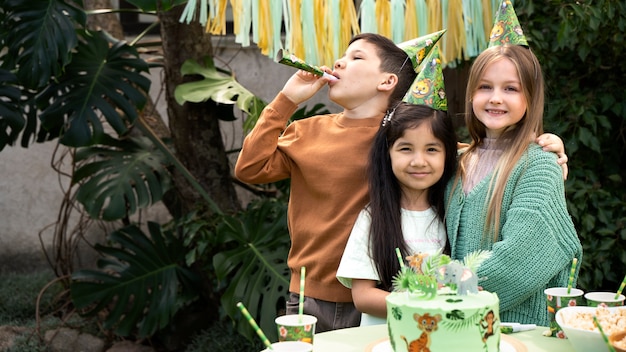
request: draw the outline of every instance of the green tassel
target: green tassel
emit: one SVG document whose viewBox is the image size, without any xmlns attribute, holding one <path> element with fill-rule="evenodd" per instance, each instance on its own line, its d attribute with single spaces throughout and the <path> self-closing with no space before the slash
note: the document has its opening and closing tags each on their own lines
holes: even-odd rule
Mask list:
<svg viewBox="0 0 626 352">
<path fill-rule="evenodd" d="M 239 19 L 239 26 L 237 36 L 236 34 L 235 42 L 240 44 L 244 47 L 250 46 L 250 31 L 252 22 L 252 18 L 251 14 L 252 10 L 252 0 L 242 0 L 241 11 Z"/>
<path fill-rule="evenodd" d="M 378 31 L 376 22 L 375 5 L 375 0 L 363 0 L 360 7 L 360 27 L 362 33 L 377 33 Z"/>
<path fill-rule="evenodd" d="M 405 17 L 404 13 L 406 4 L 404 0 L 391 0 L 391 27 L 392 39 L 395 43 L 399 43 L 411 38 L 405 38 L 405 33 L 404 29 L 405 25 Z"/>
</svg>

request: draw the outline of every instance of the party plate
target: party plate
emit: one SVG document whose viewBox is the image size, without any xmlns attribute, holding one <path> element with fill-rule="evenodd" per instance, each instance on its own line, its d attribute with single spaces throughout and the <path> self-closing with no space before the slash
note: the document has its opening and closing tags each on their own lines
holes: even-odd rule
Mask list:
<svg viewBox="0 0 626 352">
<path fill-rule="evenodd" d="M 528 351 L 525 345 L 520 341 L 508 335 L 501 335 L 500 352 L 526 352 Z M 393 352 L 389 338 L 384 338 L 371 344 L 366 348 L 366 352 Z"/>
</svg>

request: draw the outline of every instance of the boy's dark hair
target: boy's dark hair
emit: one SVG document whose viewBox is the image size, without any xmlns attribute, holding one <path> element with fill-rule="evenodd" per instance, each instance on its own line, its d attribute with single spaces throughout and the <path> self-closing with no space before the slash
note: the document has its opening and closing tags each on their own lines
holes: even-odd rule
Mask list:
<svg viewBox="0 0 626 352">
<path fill-rule="evenodd" d="M 351 39 L 350 44 L 358 40 L 363 40 L 376 46 L 378 55 L 381 61 L 380 69 L 384 72 L 395 73 L 398 77 L 398 83 L 390 97 L 389 105 L 394 106 L 403 99 L 406 93 L 415 79 L 417 74 L 413 68 L 412 63 L 408 55 L 404 50 L 400 48 L 388 38 L 382 35 L 373 33 L 362 33 L 355 36 Z"/>
<path fill-rule="evenodd" d="M 399 103 L 391 119 L 377 132 L 369 157 L 368 175 L 370 202 L 369 208 L 371 219 L 369 251 L 376 266 L 381 283 L 379 287 L 390 292 L 393 278 L 400 270 L 399 262 L 395 254 L 395 248 L 399 248 L 403 256 L 411 255 L 403 237 L 401 222 L 401 190 L 400 185 L 392 170 L 389 149 L 397 139 L 402 137 L 407 129 L 415 128 L 425 123 L 430 125 L 433 135 L 443 143 L 445 150 L 445 163 L 443 175 L 439 181 L 429 188 L 428 197 L 429 204 L 434 208 L 440 221 L 445 222 L 444 190 L 448 182 L 454 175 L 457 165 L 457 140 L 452 122 L 445 112 L 433 109 L 424 105 L 414 105 L 406 103 Z M 438 224 L 433 222 L 433 227 Z"/>
</svg>

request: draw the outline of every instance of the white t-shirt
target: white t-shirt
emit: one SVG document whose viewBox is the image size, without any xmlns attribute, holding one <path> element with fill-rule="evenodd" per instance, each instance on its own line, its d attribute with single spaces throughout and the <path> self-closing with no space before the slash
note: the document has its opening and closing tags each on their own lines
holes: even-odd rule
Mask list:
<svg viewBox="0 0 626 352">
<path fill-rule="evenodd" d="M 352 279 L 366 279 L 380 281 L 375 265 L 368 250 L 369 233 L 371 220 L 368 210 L 364 209 L 360 213 L 353 228 L 344 251 L 337 273 L 337 278 L 345 287 L 352 288 Z M 402 209 L 401 216 L 403 235 L 411 253 L 424 253 L 433 254 L 445 247 L 446 239 L 446 232 L 443 223 L 438 219 L 435 211 L 431 208 L 424 211 L 414 211 Z M 360 325 L 384 324 L 386 320 L 363 313 Z M 396 252 L 388 254 L 395 257 Z"/>
</svg>

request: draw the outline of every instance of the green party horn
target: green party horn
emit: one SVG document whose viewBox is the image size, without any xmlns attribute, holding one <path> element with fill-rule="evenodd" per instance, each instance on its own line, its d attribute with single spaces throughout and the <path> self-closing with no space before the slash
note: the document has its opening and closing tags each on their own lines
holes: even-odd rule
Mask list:
<svg viewBox="0 0 626 352">
<path fill-rule="evenodd" d="M 298 58 L 294 55 L 289 53 L 286 49 L 280 49 L 276 56 L 276 62 L 289 66 L 293 67 L 321 76 L 326 77 L 332 80 L 338 80 L 338 78 L 325 72 L 318 67 L 309 64 Z"/>
</svg>

